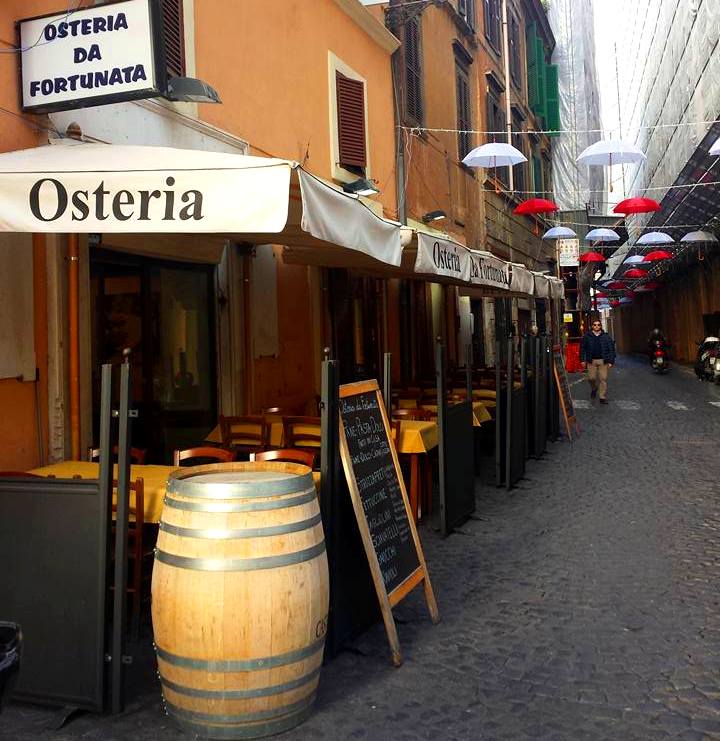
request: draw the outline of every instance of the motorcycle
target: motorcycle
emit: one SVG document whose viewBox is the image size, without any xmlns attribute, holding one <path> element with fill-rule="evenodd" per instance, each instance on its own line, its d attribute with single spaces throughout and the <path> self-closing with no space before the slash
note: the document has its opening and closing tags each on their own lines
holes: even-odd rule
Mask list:
<svg viewBox="0 0 720 741">
<path fill-rule="evenodd" d="M 658 373 L 666 373 L 669 369 L 669 361 L 666 346 L 661 340 L 653 340 L 653 346 L 651 352 L 651 365 L 653 370 Z"/>
<path fill-rule="evenodd" d="M 11 622 L 0 622 L 0 712 L 2 709 L 3 701 L 8 697 L 16 681 L 20 666 L 20 662 L 22 642 L 22 633 L 18 624 Z"/>
<path fill-rule="evenodd" d="M 707 380 L 716 382 L 720 382 L 720 338 L 713 336 L 709 336 L 699 343 L 694 370 L 700 380 Z"/>
</svg>

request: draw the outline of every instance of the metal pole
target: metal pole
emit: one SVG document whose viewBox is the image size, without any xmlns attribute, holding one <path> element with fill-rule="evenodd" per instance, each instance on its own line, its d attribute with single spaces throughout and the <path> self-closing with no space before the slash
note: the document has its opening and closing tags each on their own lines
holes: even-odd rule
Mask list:
<svg viewBox="0 0 720 741">
<path fill-rule="evenodd" d="M 512 336 L 508 336 L 507 347 L 507 382 L 506 413 L 507 417 L 506 421 L 505 450 L 505 483 L 507 491 L 512 488 L 512 477 L 512 408 L 514 381 L 514 348 Z"/>
<path fill-rule="evenodd" d="M 68 234 L 67 254 L 68 268 L 68 312 L 69 332 L 68 336 L 69 344 L 69 390 L 70 412 L 71 442 L 71 460 L 80 460 L 80 359 L 79 336 L 79 239 L 78 234 Z"/>
<path fill-rule="evenodd" d="M 508 17 L 507 0 L 503 0 L 502 5 L 502 16 L 503 36 L 504 58 L 505 97 L 507 143 L 512 145 L 512 124 L 510 94 L 511 89 L 510 84 L 509 34 L 508 31 Z M 513 167 L 508 165 L 509 175 L 509 188 L 511 192 L 514 190 L 514 184 Z"/>
<path fill-rule="evenodd" d="M 383 393 L 384 401 L 388 415 L 391 416 L 392 410 L 392 355 L 389 351 L 384 354 L 383 383 Z"/>
<path fill-rule="evenodd" d="M 470 403 L 472 407 L 473 396 L 472 395 L 472 369 L 471 365 L 472 351 L 472 346 L 467 344 L 466 349 L 466 383 L 467 399 Z"/>
<path fill-rule="evenodd" d="M 444 357 L 443 346 L 441 338 L 437 336 L 436 340 L 435 357 L 437 404 L 437 420 L 439 437 L 438 454 L 439 465 L 438 469 L 440 516 L 440 526 L 441 532 L 444 536 L 449 534 L 447 528 L 446 493 L 445 426 L 445 408 L 446 402 Z"/>
<path fill-rule="evenodd" d="M 502 421 L 503 413 L 501 401 L 502 399 L 502 375 L 501 368 L 502 356 L 501 352 L 502 344 L 500 340 L 496 338 L 496 418 L 495 441 L 495 456 L 496 486 L 502 486 L 502 434 Z"/>
</svg>

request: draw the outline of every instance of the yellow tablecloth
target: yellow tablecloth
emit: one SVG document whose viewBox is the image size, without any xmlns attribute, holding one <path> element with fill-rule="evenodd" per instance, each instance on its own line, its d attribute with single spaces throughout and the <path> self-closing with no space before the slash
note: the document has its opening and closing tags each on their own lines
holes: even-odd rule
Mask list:
<svg viewBox="0 0 720 741">
<path fill-rule="evenodd" d="M 175 470 L 175 466 L 149 465 L 131 465 L 130 476 L 131 480 L 142 478 L 144 482 L 144 516 L 146 522 L 159 522 L 166 490 L 166 485 L 169 475 Z M 99 463 L 83 461 L 66 461 L 31 470 L 30 473 L 42 476 L 52 475 L 58 478 L 70 478 L 77 476 L 84 478 L 99 478 Z M 114 477 L 117 478 L 117 466 L 114 466 Z"/>
<path fill-rule="evenodd" d="M 273 448 L 281 448 L 283 444 L 283 426 L 282 421 L 272 421 L 270 424 L 270 443 Z M 222 444 L 222 437 L 220 427 L 218 424 L 204 439 L 204 441 L 218 444 Z M 310 425 L 306 428 L 301 426 L 296 427 L 298 432 L 316 430 L 316 427 Z M 235 429 L 241 429 L 241 426 L 237 425 Z"/>
<path fill-rule="evenodd" d="M 439 435 L 437 422 L 427 421 L 402 420 L 400 426 L 400 444 L 397 452 L 404 454 L 421 453 L 426 453 L 438 446 Z"/>
</svg>

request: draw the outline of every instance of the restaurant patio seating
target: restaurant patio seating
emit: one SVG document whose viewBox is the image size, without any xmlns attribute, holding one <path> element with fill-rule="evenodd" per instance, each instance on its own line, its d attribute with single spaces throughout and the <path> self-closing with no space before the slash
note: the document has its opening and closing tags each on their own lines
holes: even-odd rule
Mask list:
<svg viewBox="0 0 720 741">
<path fill-rule="evenodd" d="M 321 447 L 322 440 L 321 436 L 320 417 L 308 416 L 287 416 L 283 418 L 283 444 L 285 448 L 293 448 L 303 450 L 312 454 L 315 458 Z"/>
<path fill-rule="evenodd" d="M 431 510 L 432 488 L 432 471 L 427 454 L 423 455 L 418 452 L 406 453 L 401 452 L 400 447 L 401 422 L 405 420 L 430 422 L 435 420 L 435 416 L 432 412 L 419 408 L 405 408 L 392 411 L 392 424 L 396 426 L 394 431 L 399 459 L 409 461 L 410 467 L 410 483 L 408 492 L 411 509 L 416 521 L 420 518 L 418 513 L 429 514 Z M 420 469 L 422 465 L 423 471 L 421 483 Z"/>
<path fill-rule="evenodd" d="M 306 465 L 312 468 L 315 460 L 315 454 L 304 450 L 284 448 L 279 449 L 250 454 L 250 461 L 268 461 L 294 463 Z"/>
<path fill-rule="evenodd" d="M 128 546 L 127 550 L 128 564 L 126 593 L 130 596 L 131 624 L 132 635 L 137 638 L 139 634 L 141 610 L 142 604 L 150 602 L 150 585 L 154 552 L 153 546 L 147 543 L 147 532 L 144 519 L 144 480 L 139 478 L 129 483 L 128 522 Z M 111 555 L 114 559 L 115 547 L 117 504 L 115 496 L 112 505 L 113 518 Z M 117 491 L 118 481 L 113 480 L 113 490 Z"/>
<path fill-rule="evenodd" d="M 179 467 L 183 465 L 183 461 L 195 461 L 184 465 L 198 465 L 213 462 L 230 462 L 235 460 L 236 455 L 234 451 L 224 449 L 219 447 L 201 446 L 202 447 L 190 448 L 181 450 L 177 449 L 174 452 L 174 465 Z"/>
<path fill-rule="evenodd" d="M 270 446 L 270 426 L 266 418 L 261 415 L 247 415 L 245 416 L 221 416 L 219 421 L 223 446 L 238 453 L 248 454 L 265 450 Z"/>
<path fill-rule="evenodd" d="M 135 464 L 142 465 L 145 463 L 146 451 L 147 450 L 131 447 L 129 453 L 131 462 Z M 90 447 L 88 450 L 88 454 L 87 461 L 99 461 L 101 452 L 101 448 L 94 448 Z M 117 462 L 118 450 L 119 450 L 118 446 L 114 446 L 113 451 L 113 460 Z"/>
</svg>

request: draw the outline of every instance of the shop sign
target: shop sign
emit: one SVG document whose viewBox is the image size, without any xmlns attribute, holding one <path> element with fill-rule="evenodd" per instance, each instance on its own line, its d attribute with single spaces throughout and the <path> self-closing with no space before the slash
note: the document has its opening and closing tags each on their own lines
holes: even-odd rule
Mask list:
<svg viewBox="0 0 720 741">
<path fill-rule="evenodd" d="M 569 238 L 567 239 L 557 239 L 557 245 L 559 265 L 562 267 L 570 267 L 579 265 L 579 250 L 580 252 L 579 241 L 577 238 Z"/>
<path fill-rule="evenodd" d="M 470 282 L 476 285 L 480 285 L 489 286 L 505 290 L 509 290 L 510 280 L 510 276 L 509 263 L 503 261 L 488 252 L 474 251 L 470 251 Z"/>
<path fill-rule="evenodd" d="M 418 273 L 423 273 L 444 276 L 457 279 L 459 281 L 468 282 L 470 277 L 470 264 L 469 259 L 470 251 L 463 245 L 428 234 L 418 233 L 418 242 L 417 255 L 414 270 Z"/>
<path fill-rule="evenodd" d="M 21 54 L 21 80 L 22 110 L 28 112 L 50 112 L 158 96 L 163 92 L 160 76 L 162 48 L 158 35 L 154 0 L 121 0 L 84 9 L 61 12 L 51 15 L 20 20 L 17 25 Z"/>
<path fill-rule="evenodd" d="M 573 314 L 570 312 L 564 312 L 563 315 L 563 322 L 566 323 L 572 323 L 573 321 Z"/>
</svg>

